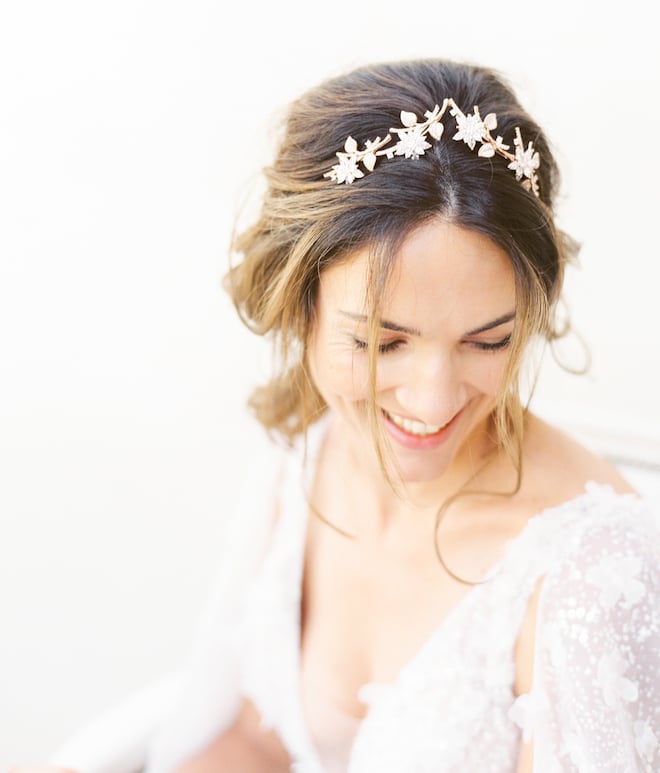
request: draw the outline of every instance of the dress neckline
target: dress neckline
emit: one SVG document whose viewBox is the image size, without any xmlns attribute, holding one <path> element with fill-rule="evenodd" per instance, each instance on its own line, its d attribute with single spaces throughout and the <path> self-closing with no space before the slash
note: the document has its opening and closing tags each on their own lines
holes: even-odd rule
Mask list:
<svg viewBox="0 0 660 773">
<path fill-rule="evenodd" d="M 524 548 L 525 544 L 541 525 L 562 512 L 574 512 L 581 502 L 596 496 L 636 496 L 616 494 L 610 485 L 587 481 L 581 493 L 561 503 L 543 508 L 528 518 L 519 532 L 505 541 L 502 554 L 484 574 L 480 583 L 471 588 L 443 617 L 428 636 L 402 666 L 391 682 L 367 682 L 358 689 L 358 699 L 367 706 L 366 716 L 359 718 L 349 715 L 357 724 L 348 757 L 350 765 L 358 739 L 380 695 L 397 689 L 408 675 L 414 672 L 423 662 L 428 652 L 434 649 L 445 636 L 452 626 L 498 578 L 505 573 L 509 562 Z M 290 597 L 296 600 L 293 606 L 293 639 L 296 649 L 295 697 L 300 726 L 300 735 L 304 740 L 307 759 L 312 759 L 319 772 L 323 770 L 320 755 L 305 718 L 302 696 L 302 612 L 306 552 L 310 515 L 307 493 L 313 481 L 318 457 L 330 421 L 324 417 L 311 428 L 309 438 L 304 447 L 303 476 L 289 482 L 293 484 L 292 498 L 297 496 L 297 507 L 291 506 L 302 521 L 299 525 L 299 538 L 296 542 L 297 551 L 295 556 L 296 570 L 290 574 L 297 583 L 297 593 L 292 593 Z"/>
</svg>

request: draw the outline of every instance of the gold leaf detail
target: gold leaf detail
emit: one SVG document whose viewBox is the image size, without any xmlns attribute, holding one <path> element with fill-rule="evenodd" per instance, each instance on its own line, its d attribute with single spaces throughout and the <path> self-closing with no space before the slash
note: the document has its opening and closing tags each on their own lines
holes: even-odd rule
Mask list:
<svg viewBox="0 0 660 773">
<path fill-rule="evenodd" d="M 409 128 L 417 124 L 417 118 L 416 114 L 411 112 L 405 111 L 401 111 L 400 117 L 402 123 L 404 127 Z"/>
<path fill-rule="evenodd" d="M 358 148 L 358 144 L 356 140 L 349 135 L 345 143 L 345 151 L 348 153 L 355 153 Z"/>
<path fill-rule="evenodd" d="M 370 171 L 373 171 L 377 160 L 376 154 L 372 152 L 366 154 L 362 160 L 363 165 Z"/>
<path fill-rule="evenodd" d="M 432 123 L 429 127 L 429 134 L 436 140 L 440 140 L 443 134 L 444 126 L 440 121 L 436 123 Z"/>
</svg>

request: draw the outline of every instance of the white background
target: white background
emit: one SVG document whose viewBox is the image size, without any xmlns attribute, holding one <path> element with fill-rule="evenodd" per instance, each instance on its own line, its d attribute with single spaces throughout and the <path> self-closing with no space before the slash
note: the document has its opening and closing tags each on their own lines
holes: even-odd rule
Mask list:
<svg viewBox="0 0 660 773">
<path fill-rule="evenodd" d="M 184 1 L 5 0 L 0 18 L 0 770 L 20 760 L 42 760 L 82 721 L 179 662 L 201 607 L 235 484 L 255 436 L 242 408 L 247 389 L 264 370 L 267 351 L 241 328 L 220 288 L 232 218 L 246 186 L 269 154 L 275 116 L 287 101 L 321 79 L 371 60 L 443 55 L 498 67 L 551 136 L 565 175 L 559 222 L 583 243 L 580 266 L 569 273 L 567 293 L 575 325 L 589 342 L 594 364 L 589 377 L 568 377 L 552 366 L 543 371 L 539 405 L 557 406 L 598 425 L 601 420 L 658 438 L 660 427 L 658 356 L 658 144 L 660 72 L 656 26 L 645 0 L 631 0 L 607 10 L 598 2 L 337 2 L 318 4 L 293 0 L 269 4 Z"/>
</svg>

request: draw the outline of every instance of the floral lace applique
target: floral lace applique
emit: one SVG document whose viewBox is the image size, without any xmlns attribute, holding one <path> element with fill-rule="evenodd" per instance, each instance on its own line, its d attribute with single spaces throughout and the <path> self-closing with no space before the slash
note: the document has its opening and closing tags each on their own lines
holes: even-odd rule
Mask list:
<svg viewBox="0 0 660 773">
<path fill-rule="evenodd" d="M 366 685 L 359 694 L 370 710 L 357 731 L 347 773 L 513 773 L 522 738 L 534 740 L 534 773 L 651 773 L 660 770 L 660 580 L 658 576 L 660 536 L 657 521 L 640 499 L 593 484 L 578 498 L 533 517 L 510 545 L 490 581 L 474 589 L 448 616 L 391 685 Z M 230 632 L 221 624 L 212 627 L 193 684 L 198 686 L 199 717 L 205 712 L 207 738 L 222 710 L 228 711 L 241 695 L 250 695 L 268 725 L 276 729 L 292 756 L 292 773 L 324 773 L 304 719 L 300 688 L 300 608 L 307 505 L 300 482 L 300 461 L 290 456 L 282 492 L 282 516 L 252 586 L 236 606 L 242 617 Z M 540 577 L 544 578 L 538 605 L 532 691 L 517 697 L 513 694 L 515 641 L 531 595 Z M 228 640 L 237 642 L 232 655 L 240 662 L 241 683 L 216 700 L 208 701 L 209 686 L 221 683 L 209 679 L 208 669 L 227 654 Z M 162 734 L 168 742 L 178 734 L 177 749 L 193 749 L 201 737 L 192 733 L 186 714 L 195 696 L 191 696 Z M 234 586 L 217 595 L 216 619 L 223 621 L 222 600 L 237 597 Z M 235 554 L 236 574 L 229 568 L 223 573 L 229 582 L 251 558 Z M 147 773 L 168 773 L 163 751 L 161 767 Z"/>
<path fill-rule="evenodd" d="M 656 521 L 637 499 L 594 490 L 594 507 L 577 541 L 545 578 L 538 610 L 534 679 L 531 694 L 518 697 L 508 714 L 535 743 L 535 770 L 551 771 L 554 764 L 561 771 L 637 772 L 651 773 L 660 769 L 659 745 L 660 725 L 660 621 L 659 532 Z"/>
</svg>

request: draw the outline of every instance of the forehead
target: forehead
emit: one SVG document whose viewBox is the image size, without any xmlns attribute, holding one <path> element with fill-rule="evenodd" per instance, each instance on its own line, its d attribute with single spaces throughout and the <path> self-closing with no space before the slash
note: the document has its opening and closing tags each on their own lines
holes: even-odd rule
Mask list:
<svg viewBox="0 0 660 773">
<path fill-rule="evenodd" d="M 451 322 L 473 328 L 484 319 L 512 311 L 515 307 L 515 278 L 511 260 L 505 251 L 484 235 L 441 220 L 434 220 L 416 229 L 405 239 L 395 257 L 386 290 L 380 301 L 383 317 L 424 330 L 445 326 Z M 359 314 L 366 314 L 371 259 L 369 250 L 360 250 L 341 263 L 326 270 L 321 276 L 319 301 L 321 312 L 344 311 Z"/>
</svg>

